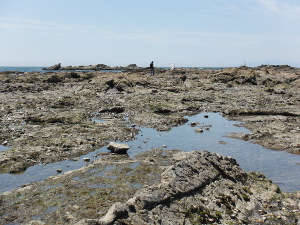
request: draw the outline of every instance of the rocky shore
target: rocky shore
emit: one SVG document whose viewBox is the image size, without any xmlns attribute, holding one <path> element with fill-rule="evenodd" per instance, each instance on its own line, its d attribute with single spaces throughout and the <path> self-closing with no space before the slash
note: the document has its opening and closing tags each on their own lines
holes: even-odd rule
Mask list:
<svg viewBox="0 0 300 225">
<path fill-rule="evenodd" d="M 67 66 L 63 67 L 62 68 L 61 63 L 59 63 L 52 66 L 45 68 L 42 69 L 45 70 L 80 70 L 78 71 L 85 70 L 93 70 L 97 71 L 106 70 L 128 70 L 133 71 L 131 70 L 139 71 L 143 71 L 147 68 L 140 67 L 136 67 L 138 66 L 135 64 L 130 64 L 127 66 L 116 66 L 112 67 L 104 64 L 99 64 L 84 66 Z"/>
<path fill-rule="evenodd" d="M 254 68 L 245 67 L 218 69 L 179 69 L 172 71 L 161 69 L 156 71 L 155 76 L 151 76 L 146 68 L 115 73 L 96 71 L 64 71 L 41 73 L 30 72 L 20 76 L 14 76 L 7 73 L 0 73 L 0 93 L 1 97 L 0 110 L 0 143 L 10 149 L 0 152 L 0 173 L 20 173 L 32 165 L 52 163 L 74 158 L 104 146 L 113 141 L 133 140 L 138 131 L 138 126 L 145 126 L 164 131 L 187 122 L 184 116 L 205 111 L 210 112 L 219 112 L 232 119 L 241 121 L 242 125 L 251 130 L 250 134 L 232 133 L 232 137 L 257 143 L 269 149 L 300 155 L 300 69 L 287 66 L 262 66 Z M 227 224 L 299 224 L 299 193 L 282 193 L 279 188 L 261 174 L 247 173 L 238 167 L 234 159 L 206 152 L 183 153 L 178 150 L 168 151 L 150 150 L 130 160 L 124 155 L 107 154 L 99 156 L 100 159 L 78 170 L 52 177 L 42 182 L 27 185 L 20 189 L 5 193 L 0 196 L 0 223 L 45 224 Z M 107 119 L 107 123 L 95 123 L 92 118 Z M 98 172 L 102 176 L 93 176 Z"/>
</svg>

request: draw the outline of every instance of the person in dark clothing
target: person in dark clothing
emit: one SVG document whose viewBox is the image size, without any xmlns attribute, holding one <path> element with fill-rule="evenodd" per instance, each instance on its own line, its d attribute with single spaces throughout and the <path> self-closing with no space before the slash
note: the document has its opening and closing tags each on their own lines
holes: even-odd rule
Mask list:
<svg viewBox="0 0 300 225">
<path fill-rule="evenodd" d="M 150 64 L 150 75 L 154 75 L 154 63 L 153 60 Z"/>
</svg>

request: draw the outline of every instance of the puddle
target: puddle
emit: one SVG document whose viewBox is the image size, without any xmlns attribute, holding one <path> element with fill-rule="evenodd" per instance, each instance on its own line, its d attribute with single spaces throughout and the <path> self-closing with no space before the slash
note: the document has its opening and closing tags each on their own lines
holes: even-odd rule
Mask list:
<svg viewBox="0 0 300 225">
<path fill-rule="evenodd" d="M 49 207 L 43 214 L 33 216 L 32 219 L 37 220 L 43 219 L 41 218 L 48 214 L 56 211 L 60 208 L 56 206 L 51 206 L 53 207 Z"/>
<path fill-rule="evenodd" d="M 135 183 L 131 185 L 135 188 L 138 189 L 139 189 L 143 187 L 143 185 L 139 183 Z"/>
<path fill-rule="evenodd" d="M 300 156 L 266 149 L 259 145 L 231 138 L 224 137 L 232 133 L 250 133 L 246 128 L 235 126 L 240 122 L 230 121 L 216 113 L 202 113 L 197 115 L 188 117 L 189 122 L 184 125 L 172 128 L 172 130 L 167 132 L 159 132 L 150 128 L 140 128 L 140 133 L 136 136 L 136 140 L 125 142 L 131 147 L 128 151 L 129 156 L 132 157 L 142 152 L 151 150 L 152 148 L 175 149 L 179 149 L 183 151 L 204 150 L 217 153 L 235 158 L 242 168 L 248 171 L 258 171 L 263 173 L 275 183 L 279 185 L 282 191 L 300 191 L 300 164 Z M 0 183 L 0 193 L 14 189 L 31 182 L 41 181 L 53 175 L 57 174 L 57 169 L 61 169 L 63 173 L 72 170 L 80 168 L 86 164 L 82 158 L 90 158 L 92 161 L 96 159 L 98 154 L 102 152 L 109 152 L 107 146 L 80 157 L 79 161 L 68 160 L 57 163 L 42 165 L 38 165 L 28 168 L 22 175 L 0 174 L 0 180 L 5 181 Z M 101 173 L 97 175 L 102 176 L 106 174 Z M 191 123 L 197 124 L 191 127 Z M 208 118 L 203 117 L 208 114 Z M 203 132 L 198 132 L 200 128 Z"/>
<path fill-rule="evenodd" d="M 90 119 L 95 123 L 103 123 L 101 124 L 106 123 L 115 122 L 115 118 L 107 117 L 94 117 Z M 123 124 L 128 125 L 128 118 L 125 118 L 125 122 L 122 118 L 120 121 L 118 121 L 119 124 Z"/>
<path fill-rule="evenodd" d="M 96 123 L 103 123 L 107 122 L 107 120 L 96 118 L 92 118 L 92 121 Z"/>
<path fill-rule="evenodd" d="M 93 174 L 94 176 L 103 177 L 114 179 L 118 177 L 114 175 L 109 175 L 111 170 L 115 170 L 117 168 L 114 166 L 106 166 L 104 170 L 102 171 L 98 171 L 97 173 Z"/>
<path fill-rule="evenodd" d="M 44 186 L 43 185 L 42 190 L 46 190 L 56 188 L 62 187 L 62 185 L 60 184 L 58 185 L 52 185 Z"/>
<path fill-rule="evenodd" d="M 74 177 L 73 180 L 74 180 L 82 182 L 87 181 L 91 178 L 86 178 Z"/>
<path fill-rule="evenodd" d="M 114 185 L 102 184 L 99 184 L 95 185 L 87 185 L 88 187 L 93 188 L 113 188 L 116 186 Z"/>
<path fill-rule="evenodd" d="M 135 172 L 134 168 L 135 169 L 141 164 L 137 162 L 135 163 L 131 163 L 128 169 L 130 170 L 126 173 L 128 174 L 131 174 Z"/>
<path fill-rule="evenodd" d="M 0 145 L 0 152 L 3 151 L 5 151 L 9 149 L 10 148 L 2 145 Z"/>
</svg>

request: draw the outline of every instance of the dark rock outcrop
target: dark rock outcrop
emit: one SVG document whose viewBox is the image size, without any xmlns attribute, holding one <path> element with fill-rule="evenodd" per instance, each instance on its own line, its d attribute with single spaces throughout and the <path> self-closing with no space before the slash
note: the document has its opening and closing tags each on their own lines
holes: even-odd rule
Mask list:
<svg viewBox="0 0 300 225">
<path fill-rule="evenodd" d="M 61 63 L 57 63 L 59 64 L 56 64 L 47 68 L 43 68 L 43 70 L 57 70 L 61 69 Z"/>
<path fill-rule="evenodd" d="M 43 70 L 93 70 L 97 71 L 106 70 L 133 70 L 142 69 L 142 67 L 137 67 L 137 65 L 135 64 L 130 64 L 127 66 L 118 66 L 112 67 L 104 64 L 100 64 L 84 66 L 67 66 L 63 67 L 62 68 L 61 63 L 57 64 L 56 64 L 47 68 L 43 68 Z"/>
</svg>

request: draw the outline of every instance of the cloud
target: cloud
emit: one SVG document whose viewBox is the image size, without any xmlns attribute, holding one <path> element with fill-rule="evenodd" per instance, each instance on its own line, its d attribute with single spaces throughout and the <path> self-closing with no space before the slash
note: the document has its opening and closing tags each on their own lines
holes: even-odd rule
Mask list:
<svg viewBox="0 0 300 225">
<path fill-rule="evenodd" d="M 264 6 L 269 12 L 282 15 L 295 16 L 299 17 L 300 15 L 300 5 L 293 5 L 290 3 L 286 1 L 285 2 L 281 1 L 281 2 L 274 0 L 257 0 L 257 2 L 258 2 Z"/>
<path fill-rule="evenodd" d="M 48 21 L 27 19 L 14 17 L 0 17 L 0 30 L 9 33 L 16 32 L 22 34 L 22 35 L 27 34 L 33 36 L 39 36 L 56 37 L 64 39 L 68 39 L 72 38 L 73 40 L 100 41 L 106 40 L 111 41 L 135 41 L 158 42 L 164 42 L 166 38 L 166 34 L 152 34 L 147 31 L 141 30 L 131 30 L 129 29 L 124 32 L 103 26 L 92 25 L 86 24 L 75 24 L 61 23 Z"/>
<path fill-rule="evenodd" d="M 68 26 L 61 24 L 51 22 L 35 20 L 26 19 L 16 18 L 7 17 L 4 17 L 0 18 L 0 28 L 5 29 L 55 29 L 64 30 L 69 28 Z"/>
<path fill-rule="evenodd" d="M 95 26 L 78 24 L 72 25 L 74 24 L 61 23 L 39 20 L 34 20 L 21 18 L 5 17 L 0 17 L 0 30 L 8 32 L 18 32 L 23 34 L 25 33 L 46 35 L 64 37 L 83 38 L 87 38 L 93 34 L 97 34 L 102 36 L 106 36 L 108 37 L 112 35 L 112 31 L 106 31 L 102 28 Z"/>
</svg>

